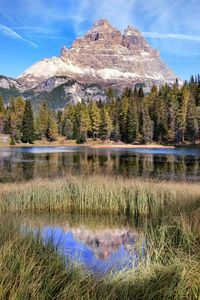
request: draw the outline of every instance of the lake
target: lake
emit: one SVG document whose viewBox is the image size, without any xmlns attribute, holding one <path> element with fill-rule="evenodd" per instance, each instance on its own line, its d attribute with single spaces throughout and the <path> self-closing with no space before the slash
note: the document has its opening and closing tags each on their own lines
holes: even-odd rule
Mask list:
<svg viewBox="0 0 200 300">
<path fill-rule="evenodd" d="M 39 178 L 60 178 L 69 175 L 81 175 L 88 176 L 92 175 L 132 177 L 154 178 L 162 180 L 183 180 L 198 181 L 200 178 L 200 147 L 186 147 L 151 149 L 137 148 L 120 149 L 122 148 L 94 149 L 82 146 L 80 147 L 32 147 L 22 148 L 18 147 L 10 148 L 0 148 L 0 183 L 15 182 L 22 182 Z M 25 215 L 15 216 L 15 223 L 19 223 L 22 232 L 26 234 L 30 231 L 35 235 L 40 234 L 44 244 L 53 243 L 59 253 L 66 258 L 66 265 L 70 260 L 80 264 L 87 270 L 102 275 L 110 271 L 114 272 L 127 268 L 135 267 L 141 260 L 145 260 L 146 240 L 145 241 L 146 224 L 138 223 L 133 220 L 127 219 L 119 215 L 110 217 L 110 215 L 100 216 L 72 214 L 56 215 Z"/>
<path fill-rule="evenodd" d="M 130 177 L 140 177 L 170 180 L 185 180 L 198 181 L 200 178 L 200 146 L 195 147 L 186 147 L 168 148 L 152 149 L 134 148 L 122 149 L 118 148 L 112 149 L 93 149 L 86 147 L 54 147 L 0 148 L 0 183 L 11 182 L 16 182 L 41 178 L 56 178 L 68 175 L 104 175 Z"/>
</svg>

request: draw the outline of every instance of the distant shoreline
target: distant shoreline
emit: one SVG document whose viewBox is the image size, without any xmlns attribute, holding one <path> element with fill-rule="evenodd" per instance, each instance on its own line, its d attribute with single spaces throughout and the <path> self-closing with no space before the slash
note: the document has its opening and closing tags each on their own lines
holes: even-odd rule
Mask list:
<svg viewBox="0 0 200 300">
<path fill-rule="evenodd" d="M 183 144 L 175 144 L 165 145 L 153 143 L 151 144 L 127 144 L 109 141 L 103 142 L 98 140 L 96 141 L 89 139 L 87 143 L 83 144 L 77 144 L 75 140 L 66 140 L 62 138 L 59 138 L 58 140 L 54 142 L 50 142 L 45 140 L 37 140 L 33 143 L 35 144 L 16 143 L 16 145 L 11 145 L 7 143 L 3 144 L 0 144 L 0 148 L 6 148 L 4 147 L 11 148 L 17 148 L 38 147 L 82 147 L 94 149 L 114 149 L 118 148 L 123 149 L 132 149 L 130 148 L 137 149 L 141 148 L 144 149 L 158 149 L 169 148 L 173 149 L 177 147 L 191 147 L 195 146 L 200 145 L 200 143 L 194 144 L 187 143 Z"/>
<path fill-rule="evenodd" d="M 81 144 L 77 144 L 74 142 L 70 142 L 63 143 L 55 142 L 49 143 L 51 142 L 41 143 L 37 143 L 37 142 L 33 144 L 25 144 L 7 145 L 0 145 L 0 148 L 20 148 L 39 147 L 82 147 L 94 149 L 114 149 L 118 148 L 123 149 L 129 149 L 133 148 L 135 149 L 139 148 L 146 149 L 150 148 L 154 149 L 165 148 L 175 148 L 175 146 L 171 145 L 148 144 L 140 144 L 136 145 L 128 144 L 112 144 L 108 143 L 102 144 L 93 143 Z"/>
<path fill-rule="evenodd" d="M 161 148 L 175 148 L 175 146 L 170 146 L 158 145 L 152 144 L 144 145 L 146 144 L 136 145 L 127 144 L 123 145 L 119 145 L 113 144 L 115 145 L 106 144 L 104 145 L 90 145 L 89 148 L 97 149 L 114 148 L 120 148 L 124 149 L 133 148 L 135 149 L 140 148 L 146 149 L 151 148 L 151 149 L 154 148 L 156 149 Z"/>
</svg>

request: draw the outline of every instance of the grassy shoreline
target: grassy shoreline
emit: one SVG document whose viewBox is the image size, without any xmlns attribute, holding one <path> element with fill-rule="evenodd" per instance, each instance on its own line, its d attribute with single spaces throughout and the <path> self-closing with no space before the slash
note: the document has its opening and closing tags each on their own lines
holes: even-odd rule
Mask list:
<svg viewBox="0 0 200 300">
<path fill-rule="evenodd" d="M 7 184 L 1 186 L 0 202 L 1 200 L 0 213 L 1 220 L 0 227 L 0 298 L 5 300 L 14 299 L 56 299 L 63 300 L 68 299 L 95 300 L 100 299 L 117 300 L 130 299 L 141 300 L 165 299 L 169 300 L 173 299 L 180 300 L 185 299 L 198 300 L 200 296 L 200 233 L 199 229 L 200 217 L 200 201 L 198 184 L 173 184 L 153 182 L 143 182 L 138 190 L 140 194 L 146 190 L 150 192 L 154 189 L 158 204 L 163 204 L 159 198 L 161 186 L 165 201 L 170 200 L 172 193 L 175 197 L 170 205 L 164 206 L 167 217 L 162 216 L 162 223 L 151 223 L 149 218 L 145 234 L 147 242 L 146 249 L 146 259 L 139 264 L 137 268 L 125 269 L 116 274 L 109 273 L 102 277 L 96 276 L 75 263 L 66 264 L 64 257 L 60 256 L 52 244 L 44 245 L 40 237 L 36 238 L 30 234 L 25 236 L 18 227 L 19 219 L 7 216 L 2 206 L 2 201 L 12 204 L 7 211 L 11 212 L 15 201 L 21 201 L 21 204 L 17 203 L 13 210 L 19 212 L 24 210 L 25 200 L 24 196 L 31 195 L 28 203 L 36 207 L 34 203 L 34 194 L 37 198 L 38 187 L 48 188 L 52 193 L 52 181 L 34 182 L 19 186 Z M 98 195 L 103 195 L 106 190 L 102 189 L 103 185 L 109 186 L 109 191 L 113 192 L 113 185 L 116 189 L 119 183 L 116 179 L 112 184 L 106 180 L 95 177 L 96 184 L 95 186 Z M 129 193 L 138 183 L 125 180 L 120 184 L 125 193 L 119 195 L 124 195 L 123 201 L 129 199 Z M 70 184 L 78 184 L 82 192 L 86 192 L 85 179 L 71 178 Z M 153 212 L 161 216 L 161 210 L 157 210 L 157 206 L 152 206 Z M 61 182 L 56 182 L 56 187 L 60 188 Z M 146 199 L 144 195 L 141 199 L 144 205 Z M 62 205 L 58 209 L 64 211 Z M 90 178 L 89 184 L 93 183 Z M 121 214 L 124 209 L 120 209 Z M 48 213 L 52 213 L 51 209 Z"/>
<path fill-rule="evenodd" d="M 1 148 L 6 147 L 12 148 L 16 148 L 41 147 L 81 147 L 98 149 L 107 148 L 119 148 L 123 149 L 136 148 L 150 148 L 154 149 L 161 148 L 175 148 L 176 146 L 169 145 L 151 144 L 136 144 L 138 145 L 131 144 L 103 143 L 91 143 L 93 142 L 82 144 L 78 144 L 74 141 L 67 142 L 67 141 L 62 143 L 60 142 L 43 142 L 45 143 L 36 142 L 33 144 L 28 144 L 20 143 L 15 145 L 3 144 L 5 145 L 0 145 Z"/>
<path fill-rule="evenodd" d="M 113 300 L 134 299 L 138 300 L 142 299 L 149 300 L 157 299 L 196 300 L 200 299 L 200 232 L 199 228 L 200 220 L 200 190 L 198 184 L 192 183 L 159 182 L 154 180 L 128 179 L 117 178 L 113 179 L 94 176 L 89 178 L 83 177 L 69 177 L 64 179 L 50 180 L 37 180 L 21 184 L 0 184 L 0 215 L 1 219 L 0 230 L 0 299 L 56 299 L 63 300 L 68 299 L 95 300 L 104 299 Z M 50 215 L 56 212 L 73 212 L 79 211 L 82 215 L 89 212 L 95 213 L 100 217 L 109 214 L 129 217 L 137 221 L 140 215 L 146 216 L 146 222 L 145 237 L 147 242 L 146 249 L 146 258 L 136 268 L 126 269 L 114 275 L 110 272 L 102 278 L 94 275 L 84 268 L 73 263 L 66 265 L 64 257 L 60 256 L 52 244 L 44 245 L 41 239 L 30 235 L 24 235 L 19 228 L 20 217 L 16 217 L 15 213 L 33 212 L 46 212 Z"/>
<path fill-rule="evenodd" d="M 81 144 L 77 144 L 76 140 L 67 140 L 64 138 L 59 137 L 56 141 L 52 142 L 45 140 L 47 139 L 41 140 L 37 140 L 33 143 L 35 144 L 23 143 L 16 143 L 16 145 L 11 145 L 8 143 L 0 144 L 0 148 L 3 147 L 9 147 L 13 148 L 18 147 L 50 147 L 75 146 L 94 148 L 120 148 L 124 149 L 133 148 L 173 148 L 177 147 L 186 146 L 190 147 L 200 145 L 200 142 L 195 144 L 188 143 L 182 144 L 171 144 L 173 143 L 165 144 L 154 143 L 146 144 L 125 144 L 121 142 L 107 141 L 104 142 L 99 140 L 93 141 L 95 140 L 89 139 L 88 138 L 87 143 Z"/>
<path fill-rule="evenodd" d="M 68 211 L 75 210 L 84 212 L 88 211 L 100 213 L 106 212 L 111 214 L 136 215 L 154 215 L 176 207 L 178 209 L 185 208 L 189 204 L 197 205 L 200 201 L 200 189 L 197 183 L 168 182 L 151 180 L 131 179 L 114 178 L 98 176 L 84 177 L 76 177 L 70 176 L 62 179 L 52 180 L 35 180 L 25 183 L 13 183 L 0 184 L 0 211 L 49 211 Z"/>
</svg>

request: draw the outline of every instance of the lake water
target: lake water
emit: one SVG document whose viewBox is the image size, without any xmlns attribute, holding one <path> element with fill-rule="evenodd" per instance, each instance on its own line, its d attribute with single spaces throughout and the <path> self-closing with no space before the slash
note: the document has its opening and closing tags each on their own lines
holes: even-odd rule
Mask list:
<svg viewBox="0 0 200 300">
<path fill-rule="evenodd" d="M 39 178 L 56 178 L 65 176 L 70 174 L 75 175 L 105 175 L 131 177 L 140 177 L 173 180 L 191 180 L 196 181 L 200 180 L 200 147 L 188 147 L 153 149 L 132 148 L 124 149 L 117 148 L 113 149 L 92 149 L 85 147 L 30 147 L 26 148 L 0 148 L 0 182 L 11 182 L 29 180 Z"/>
<path fill-rule="evenodd" d="M 145 259 L 145 239 L 142 232 L 136 229 L 124 220 L 121 220 L 117 217 L 111 219 L 107 218 L 88 217 L 67 215 L 54 217 L 46 216 L 31 216 L 20 216 L 22 232 L 32 232 L 36 235 L 39 233 L 44 244 L 53 243 L 57 250 L 65 259 L 67 264 L 71 261 L 75 262 L 81 265 L 87 270 L 97 274 L 102 275 L 110 271 L 115 272 L 127 268 L 136 267 L 138 263 Z"/>
<path fill-rule="evenodd" d="M 122 149 L 118 148 L 112 149 L 92 149 L 85 147 L 29 147 L 27 148 L 0 148 L 0 182 L 21 182 L 38 178 L 54 178 L 63 177 L 70 174 L 75 175 L 83 175 L 88 176 L 93 175 L 133 177 L 140 177 L 173 180 L 183 180 L 200 181 L 200 147 L 187 148 L 137 149 Z M 114 272 L 122 269 L 136 266 L 138 262 L 145 259 L 146 242 L 144 235 L 145 231 L 144 224 L 142 229 L 134 228 L 139 224 L 134 224 L 134 220 L 126 220 L 119 216 L 88 216 L 80 215 L 39 216 L 29 215 L 17 217 L 15 222 L 21 222 L 20 227 L 23 232 L 32 231 L 35 235 L 40 232 L 43 243 L 45 244 L 51 241 L 61 255 L 65 257 L 67 263 L 72 260 L 80 264 L 87 270 L 100 274 L 104 274 L 111 270 Z"/>
</svg>

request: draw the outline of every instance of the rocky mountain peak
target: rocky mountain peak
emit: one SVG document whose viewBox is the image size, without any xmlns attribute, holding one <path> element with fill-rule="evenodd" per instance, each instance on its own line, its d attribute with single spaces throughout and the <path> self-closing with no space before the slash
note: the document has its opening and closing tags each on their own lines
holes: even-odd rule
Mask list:
<svg viewBox="0 0 200 300">
<path fill-rule="evenodd" d="M 93 28 L 101 28 L 102 27 L 106 29 L 111 28 L 112 28 L 112 27 L 108 20 L 106 19 L 102 19 L 98 20 L 94 23 Z"/>
<path fill-rule="evenodd" d="M 132 26 L 129 25 L 127 28 L 126 30 L 125 28 L 124 35 L 125 36 L 136 36 L 141 37 L 142 36 L 140 31 Z"/>
<path fill-rule="evenodd" d="M 60 57 L 41 61 L 30 68 L 20 76 L 20 82 L 25 82 L 28 87 L 41 83 L 51 77 L 58 76 L 65 76 L 77 81 L 82 84 L 96 84 L 104 89 L 110 86 L 120 91 L 126 87 L 133 88 L 135 84 L 140 83 L 144 84 L 148 88 L 155 84 L 159 85 L 167 83 L 173 83 L 176 77 L 172 71 L 163 63 L 157 50 L 153 49 L 142 35 L 139 30 L 131 26 L 126 29 L 123 34 L 106 20 L 103 19 L 96 22 L 84 36 L 75 40 L 71 48 L 62 47 Z"/>
<path fill-rule="evenodd" d="M 122 35 L 120 31 L 113 27 L 112 27 L 108 21 L 103 19 L 96 22 L 94 24 L 91 29 L 87 32 L 83 38 L 79 38 L 73 43 L 72 48 L 79 48 L 86 47 L 91 44 L 91 47 L 97 47 L 95 46 L 106 47 L 110 46 L 113 44 L 122 44 Z"/>
<path fill-rule="evenodd" d="M 143 51 L 150 53 L 156 56 L 160 56 L 159 55 L 158 51 L 152 48 L 147 41 L 142 35 L 140 31 L 137 29 L 131 26 L 128 26 L 127 29 L 125 29 L 123 37 L 123 45 L 129 49 L 133 50 L 135 53 Z"/>
</svg>

